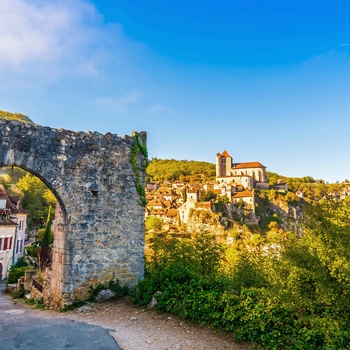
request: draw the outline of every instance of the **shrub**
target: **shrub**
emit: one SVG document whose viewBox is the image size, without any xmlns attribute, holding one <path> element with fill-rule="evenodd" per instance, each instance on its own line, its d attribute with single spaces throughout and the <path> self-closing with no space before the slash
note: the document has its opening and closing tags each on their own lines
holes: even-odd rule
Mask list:
<svg viewBox="0 0 350 350">
<path fill-rule="evenodd" d="M 32 246 L 24 248 L 26 249 L 28 255 L 35 259 L 37 259 L 39 255 L 39 253 L 40 247 L 38 246 Z"/>
<path fill-rule="evenodd" d="M 17 261 L 15 265 L 15 267 L 24 267 L 29 265 L 25 259 L 25 257 L 23 256 L 21 257 L 17 260 Z"/>
<path fill-rule="evenodd" d="M 169 240 L 158 238 L 154 239 L 152 260 L 146 263 L 146 272 L 145 279 L 139 282 L 132 292 L 132 299 L 143 307 L 150 302 L 154 294 L 158 291 L 156 308 L 160 311 L 171 312 L 199 323 L 211 324 L 233 333 L 237 339 L 251 341 L 267 349 L 308 349 L 315 350 L 350 349 L 350 252 L 348 248 L 350 240 L 350 205 L 346 200 L 342 202 L 326 201 L 322 204 L 310 207 L 310 212 L 306 211 L 303 223 L 303 236 L 294 233 L 274 234 L 273 241 L 274 249 L 267 249 L 264 237 L 256 234 L 245 240 L 235 236 L 235 244 L 230 249 L 235 249 L 233 263 L 224 275 L 221 269 L 223 248 L 209 235 L 196 235 L 195 240 Z"/>
<path fill-rule="evenodd" d="M 24 298 L 26 293 L 27 292 L 23 289 L 20 289 L 16 291 L 12 294 L 12 296 L 15 300 L 16 299 Z"/>
<path fill-rule="evenodd" d="M 8 277 L 7 283 L 10 284 L 14 284 L 18 282 L 18 280 L 20 277 L 25 275 L 26 268 L 24 266 L 20 267 L 16 267 L 15 265 L 12 265 L 9 272 Z"/>
</svg>

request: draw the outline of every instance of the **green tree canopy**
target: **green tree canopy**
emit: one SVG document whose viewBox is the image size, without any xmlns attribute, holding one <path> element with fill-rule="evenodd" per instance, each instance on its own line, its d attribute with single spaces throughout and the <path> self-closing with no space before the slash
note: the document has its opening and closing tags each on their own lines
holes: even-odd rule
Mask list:
<svg viewBox="0 0 350 350">
<path fill-rule="evenodd" d="M 201 161 L 174 160 L 160 159 L 154 158 L 150 163 L 147 169 L 148 178 L 152 181 L 174 181 L 179 180 L 187 182 L 204 181 L 211 180 L 215 179 L 215 164 Z"/>
<path fill-rule="evenodd" d="M 22 203 L 23 208 L 28 211 L 29 215 L 29 226 L 38 226 L 42 225 L 46 218 L 48 213 L 48 206 L 55 206 L 56 202 L 56 198 L 44 183 L 37 177 L 27 172 L 26 175 L 20 179 L 17 183 L 17 187 L 21 190 L 23 194 Z"/>
</svg>

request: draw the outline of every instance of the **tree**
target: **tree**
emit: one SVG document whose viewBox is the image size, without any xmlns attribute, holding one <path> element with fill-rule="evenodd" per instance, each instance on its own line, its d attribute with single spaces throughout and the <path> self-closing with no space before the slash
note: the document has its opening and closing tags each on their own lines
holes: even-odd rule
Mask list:
<svg viewBox="0 0 350 350">
<path fill-rule="evenodd" d="M 48 214 L 46 222 L 45 228 L 41 242 L 41 247 L 39 253 L 40 262 L 40 266 L 42 270 L 46 267 L 52 266 L 51 265 L 52 261 L 51 246 L 52 242 L 53 244 L 53 240 L 51 228 L 52 219 L 51 210 L 51 205 L 48 210 Z"/>
<path fill-rule="evenodd" d="M 49 205 L 54 206 L 56 202 L 56 199 L 52 193 L 44 183 L 37 177 L 27 172 L 25 176 L 20 179 L 17 183 L 17 187 L 21 190 L 23 194 L 22 203 L 23 208 L 29 213 L 29 227 L 37 226 L 41 226 L 45 222 L 45 218 L 48 213 L 48 209 Z"/>
<path fill-rule="evenodd" d="M 200 200 L 201 202 L 205 202 L 213 200 L 215 200 L 217 196 L 214 192 L 210 191 L 202 191 L 200 195 Z"/>
<path fill-rule="evenodd" d="M 163 220 L 157 217 L 153 216 L 148 216 L 146 219 L 145 226 L 146 230 L 161 230 L 161 229 L 163 225 Z"/>
</svg>

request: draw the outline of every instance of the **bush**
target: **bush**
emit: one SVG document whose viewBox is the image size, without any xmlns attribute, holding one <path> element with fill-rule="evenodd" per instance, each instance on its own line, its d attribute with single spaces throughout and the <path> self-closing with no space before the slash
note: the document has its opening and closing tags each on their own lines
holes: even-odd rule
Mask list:
<svg viewBox="0 0 350 350">
<path fill-rule="evenodd" d="M 28 255 L 34 259 L 35 260 L 37 260 L 39 256 L 40 246 L 29 246 L 31 247 L 26 247 L 25 249 L 27 253 L 27 255 Z"/>
<path fill-rule="evenodd" d="M 15 265 L 15 267 L 24 267 L 29 265 L 25 259 L 25 257 L 23 256 L 21 257 L 20 257 L 17 261 Z"/>
<path fill-rule="evenodd" d="M 22 266 L 23 267 L 17 267 L 14 265 L 12 265 L 9 272 L 8 277 L 7 283 L 10 284 L 15 284 L 19 281 L 18 280 L 20 277 L 25 275 L 26 267 Z"/>
<path fill-rule="evenodd" d="M 273 236 L 273 249 L 269 249 L 262 237 L 254 234 L 250 241 L 244 240 L 230 249 L 236 249 L 234 263 L 224 275 L 221 268 L 223 260 L 222 253 L 223 249 L 210 235 L 196 235 L 195 240 L 176 240 L 156 238 L 152 247 L 153 253 L 151 260 L 146 262 L 146 270 L 145 279 L 139 282 L 131 294 L 133 301 L 143 306 L 147 305 L 158 290 L 156 309 L 163 312 L 171 312 L 196 322 L 210 324 L 233 333 L 237 339 L 251 341 L 262 346 L 266 349 L 309 349 L 313 350 L 350 349 L 350 252 L 348 248 L 350 240 L 350 206 L 346 199 L 344 202 L 327 202 L 310 208 L 310 213 L 306 210 L 302 236 L 292 233 Z"/>
<path fill-rule="evenodd" d="M 17 299 L 24 298 L 26 293 L 27 292 L 23 289 L 20 289 L 16 291 L 12 294 L 13 299 Z"/>
</svg>

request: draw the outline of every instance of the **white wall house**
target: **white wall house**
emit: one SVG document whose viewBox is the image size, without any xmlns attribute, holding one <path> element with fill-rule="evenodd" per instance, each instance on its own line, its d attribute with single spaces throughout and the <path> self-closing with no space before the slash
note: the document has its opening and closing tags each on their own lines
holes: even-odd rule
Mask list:
<svg viewBox="0 0 350 350">
<path fill-rule="evenodd" d="M 23 256 L 24 248 L 24 243 L 26 236 L 27 213 L 20 207 L 20 201 L 19 197 L 13 197 L 9 196 L 3 186 L 0 186 L 0 280 L 5 279 L 11 266 L 15 264 L 20 257 Z"/>
</svg>

